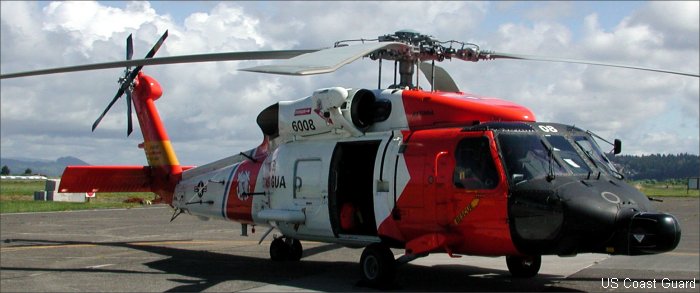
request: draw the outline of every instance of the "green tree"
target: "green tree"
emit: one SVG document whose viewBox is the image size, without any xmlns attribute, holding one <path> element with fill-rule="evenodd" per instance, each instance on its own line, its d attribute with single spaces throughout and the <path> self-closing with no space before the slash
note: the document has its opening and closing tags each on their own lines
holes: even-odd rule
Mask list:
<svg viewBox="0 0 700 293">
<path fill-rule="evenodd" d="M 8 166 L 6 165 L 5 164 L 2 168 L 2 170 L 0 172 L 1 175 L 8 175 L 10 174 L 10 170 Z"/>
<path fill-rule="evenodd" d="M 24 175 L 30 175 L 32 174 L 32 170 L 29 168 L 28 168 L 24 171 Z"/>
</svg>

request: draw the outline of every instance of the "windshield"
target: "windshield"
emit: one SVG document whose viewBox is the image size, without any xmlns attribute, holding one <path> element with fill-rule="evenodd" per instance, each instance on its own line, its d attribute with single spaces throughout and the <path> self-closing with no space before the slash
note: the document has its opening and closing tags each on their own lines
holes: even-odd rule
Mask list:
<svg viewBox="0 0 700 293">
<path fill-rule="evenodd" d="M 553 146 L 553 150 L 555 154 L 559 156 L 566 164 L 568 168 L 575 174 L 579 175 L 583 174 L 587 174 L 591 172 L 591 170 L 585 162 L 583 158 L 577 153 L 575 148 L 571 144 L 565 137 L 556 135 L 545 135 L 548 142 Z"/>
<path fill-rule="evenodd" d="M 574 138 L 575 143 L 579 146 L 586 155 L 591 162 L 598 168 L 602 170 L 611 175 L 618 176 L 620 174 L 616 169 L 612 163 L 605 155 L 600 149 L 596 143 L 590 138 L 585 136 L 578 136 Z"/>
<path fill-rule="evenodd" d="M 509 175 L 515 183 L 538 178 L 543 178 L 549 175 L 567 174 L 567 171 L 550 155 L 546 145 L 539 135 L 533 132 L 527 133 L 501 133 L 498 137 L 499 144 L 504 158 L 507 171 Z"/>
</svg>

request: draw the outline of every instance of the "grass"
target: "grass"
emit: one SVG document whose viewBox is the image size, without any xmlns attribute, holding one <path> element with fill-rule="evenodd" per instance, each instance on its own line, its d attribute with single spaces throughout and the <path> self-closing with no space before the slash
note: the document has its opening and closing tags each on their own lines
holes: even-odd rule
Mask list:
<svg viewBox="0 0 700 293">
<path fill-rule="evenodd" d="M 125 200 L 131 197 L 141 198 L 150 200 L 154 198 L 153 193 L 97 193 L 96 198 L 91 198 L 89 202 L 79 203 L 68 202 L 34 201 L 34 192 L 45 189 L 45 180 L 32 181 L 20 180 L 2 180 L 0 183 L 0 213 L 35 212 L 60 211 L 94 209 L 117 208 L 137 208 L 143 205 L 136 203 L 124 203 Z"/>
<path fill-rule="evenodd" d="M 648 183 L 641 181 L 629 182 L 646 195 L 652 197 L 700 197 L 700 190 L 688 190 L 687 185 L 683 184 L 675 184 L 670 182 Z"/>
<path fill-rule="evenodd" d="M 154 199 L 153 193 L 98 193 L 96 197 L 85 203 L 58 202 L 48 201 L 34 201 L 34 192 L 45 189 L 45 181 L 41 180 L 34 181 L 16 180 L 2 180 L 0 183 L 0 213 L 33 212 L 58 211 L 113 208 L 136 208 L 141 207 L 141 204 L 135 203 L 124 203 L 125 200 L 131 197 L 147 199 Z M 685 184 L 677 181 L 661 182 L 634 181 L 629 183 L 639 189 L 642 193 L 652 197 L 700 197 L 700 190 L 688 190 Z"/>
</svg>

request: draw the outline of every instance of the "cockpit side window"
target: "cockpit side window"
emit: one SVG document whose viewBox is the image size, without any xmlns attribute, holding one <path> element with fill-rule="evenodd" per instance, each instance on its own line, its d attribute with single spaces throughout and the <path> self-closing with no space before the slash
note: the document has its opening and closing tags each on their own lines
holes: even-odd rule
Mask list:
<svg viewBox="0 0 700 293">
<path fill-rule="evenodd" d="M 581 148 L 584 153 L 592 162 L 596 167 L 603 170 L 612 175 L 619 174 L 613 164 L 608 159 L 595 142 L 591 139 L 587 137 L 583 136 L 578 136 L 574 138 L 575 143 Z"/>
<path fill-rule="evenodd" d="M 487 137 L 472 137 L 462 139 L 458 145 L 455 153 L 456 167 L 454 171 L 453 180 L 455 186 L 459 188 L 468 189 L 493 189 L 499 184 L 499 178 L 491 153 L 489 145 L 489 141 Z"/>
</svg>

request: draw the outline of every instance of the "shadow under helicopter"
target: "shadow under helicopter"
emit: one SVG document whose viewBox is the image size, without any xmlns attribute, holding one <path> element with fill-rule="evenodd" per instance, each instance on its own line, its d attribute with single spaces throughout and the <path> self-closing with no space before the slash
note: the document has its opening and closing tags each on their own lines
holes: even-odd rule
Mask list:
<svg viewBox="0 0 700 293">
<path fill-rule="evenodd" d="M 119 269 L 99 268 L 60 268 L 14 267 L 0 266 L 0 270 L 16 271 L 96 273 L 171 275 L 179 275 L 183 278 L 170 278 L 166 280 L 181 284 L 164 291 L 169 292 L 188 292 L 203 291 L 225 282 L 234 281 L 250 281 L 317 291 L 365 291 L 377 289 L 395 291 L 522 291 L 578 291 L 569 288 L 557 287 L 557 283 L 562 280 L 561 276 L 541 274 L 534 278 L 526 279 L 512 278 L 507 271 L 463 265 L 437 265 L 430 267 L 410 264 L 400 265 L 395 282 L 383 288 L 367 288 L 360 281 L 358 264 L 354 262 L 340 261 L 333 262 L 302 259 L 298 262 L 274 262 L 269 259 L 199 250 L 184 249 L 162 246 L 128 242 L 101 242 L 61 241 L 26 239 L 6 239 L 6 243 L 18 244 L 10 247 L 22 247 L 44 245 L 88 245 L 127 248 L 160 255 L 167 257 L 159 260 L 143 263 L 143 265 L 161 272 L 145 272 Z M 324 244 L 304 250 L 303 258 L 343 247 L 336 244 Z M 336 274 L 328 277 L 331 282 L 310 282 L 303 278 L 327 273 Z M 333 283 L 334 279 L 342 283 Z"/>
</svg>

